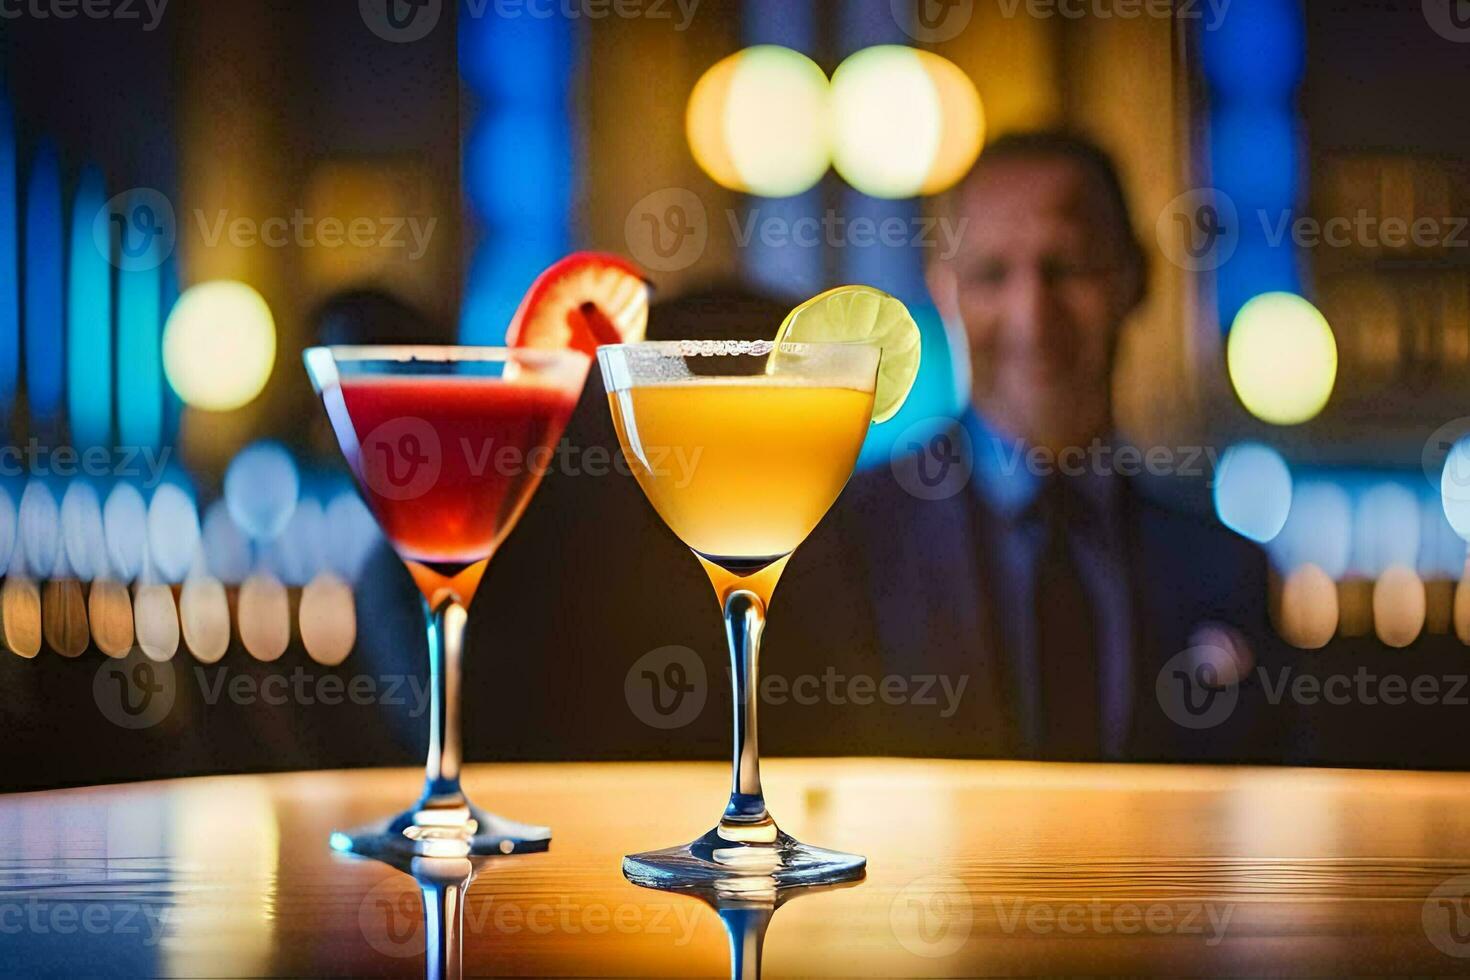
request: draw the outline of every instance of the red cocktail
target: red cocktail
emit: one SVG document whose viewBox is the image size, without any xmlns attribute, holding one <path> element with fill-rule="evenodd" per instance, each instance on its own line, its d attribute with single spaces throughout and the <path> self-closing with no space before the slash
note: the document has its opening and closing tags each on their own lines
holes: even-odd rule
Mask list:
<svg viewBox="0 0 1470 980">
<path fill-rule="evenodd" d="M 543 379 L 520 381 L 459 375 L 361 375 L 342 378 L 341 395 L 358 442 L 347 458 L 379 523 L 431 603 L 436 592 L 452 585 L 468 601 L 490 556 L 515 523 L 552 460 L 554 448 L 578 399 L 576 390 Z"/>
<path fill-rule="evenodd" d="M 426 602 L 431 676 L 431 731 L 425 790 L 415 807 L 386 822 L 332 835 L 333 847 L 373 855 L 400 853 L 438 857 L 545 850 L 551 836 L 548 828 L 517 823 L 473 807 L 460 789 L 459 668 L 467 610 L 488 559 L 513 526 L 545 473 L 586 377 L 591 358 L 581 351 L 460 347 L 318 347 L 304 352 L 306 367 L 328 413 L 339 444 L 385 534 L 413 574 Z"/>
</svg>

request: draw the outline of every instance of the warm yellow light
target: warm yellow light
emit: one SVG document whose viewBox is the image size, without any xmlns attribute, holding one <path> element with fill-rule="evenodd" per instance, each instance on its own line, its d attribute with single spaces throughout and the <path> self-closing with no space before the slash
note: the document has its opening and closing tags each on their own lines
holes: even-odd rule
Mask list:
<svg viewBox="0 0 1470 980">
<path fill-rule="evenodd" d="M 832 76 L 833 164 L 846 181 L 865 193 L 881 198 L 901 198 L 938 193 L 953 185 L 969 170 L 982 149 L 985 127 L 983 106 L 973 83 L 959 67 L 934 53 L 896 44 L 867 48 L 847 58 Z"/>
<path fill-rule="evenodd" d="M 1285 579 L 1282 586 L 1278 627 L 1283 637 L 1294 646 L 1303 649 L 1319 649 L 1330 641 L 1337 630 L 1339 619 L 1339 599 L 1336 585 L 1323 569 L 1314 564 L 1308 563 L 1293 570 Z"/>
<path fill-rule="evenodd" d="M 828 140 L 828 81 L 821 68 L 803 54 L 775 45 L 758 45 L 729 56 L 708 70 L 692 90 L 686 112 L 686 131 L 692 153 L 703 170 L 724 187 L 767 197 L 789 197 L 809 189 L 822 177 L 831 162 Z"/>
<path fill-rule="evenodd" d="M 1334 386 L 1337 367 L 1337 350 L 1332 330 L 1323 315 L 1307 300 L 1293 294 L 1277 292 L 1257 296 L 1242 307 L 1234 322 L 1227 343 L 1228 373 L 1241 403 L 1258 418 L 1277 425 L 1292 425 L 1307 421 L 1317 415 L 1327 403 Z"/>
<path fill-rule="evenodd" d="M 269 307 L 257 291 L 240 282 L 217 280 L 190 287 L 179 299 L 169 316 L 163 335 L 163 363 L 168 382 L 183 401 L 191 406 L 216 411 L 234 410 L 254 399 L 265 386 L 273 367 L 276 350 L 275 326 Z"/>
<path fill-rule="evenodd" d="M 1403 648 L 1412 643 L 1424 629 L 1426 615 L 1426 594 L 1423 583 L 1415 571 L 1406 565 L 1396 564 L 1386 569 L 1374 585 L 1372 600 L 1375 630 L 1381 642 L 1393 648 Z"/>
</svg>

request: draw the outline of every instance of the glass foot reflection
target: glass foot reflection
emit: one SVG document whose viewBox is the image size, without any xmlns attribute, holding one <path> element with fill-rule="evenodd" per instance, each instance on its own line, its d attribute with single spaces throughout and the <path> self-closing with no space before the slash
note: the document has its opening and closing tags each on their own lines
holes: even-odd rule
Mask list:
<svg viewBox="0 0 1470 980">
<path fill-rule="evenodd" d="M 763 946 L 768 927 L 776 911 L 795 897 L 857 886 L 859 882 L 854 880 L 819 886 L 779 886 L 768 876 L 722 878 L 699 886 L 659 887 L 664 891 L 687 895 L 702 901 L 718 912 L 727 935 L 730 955 L 730 974 L 733 980 L 759 980 L 762 974 Z"/>
<path fill-rule="evenodd" d="M 335 850 L 382 858 L 419 856 L 441 858 L 455 858 L 470 855 L 504 855 L 547 851 L 552 834 L 548 827 L 521 823 L 483 810 L 461 799 L 448 805 L 434 801 L 422 801 L 418 806 L 391 819 L 349 830 L 332 832 L 331 845 Z"/>
<path fill-rule="evenodd" d="M 635 884 L 658 888 L 709 886 L 732 879 L 751 879 L 774 887 L 825 884 L 853 881 L 865 876 L 865 857 L 803 844 L 769 822 L 752 828 L 724 823 L 689 844 L 626 856 L 623 862 L 624 875 Z"/>
<path fill-rule="evenodd" d="M 358 922 L 369 945 L 392 958 L 411 955 L 418 939 L 422 939 L 426 980 L 460 980 L 463 975 L 464 908 L 470 885 L 487 860 L 468 857 L 449 858 L 391 855 L 376 859 L 416 879 L 420 893 L 422 937 L 402 922 L 400 916 L 408 911 L 395 902 L 379 900 L 364 904 Z"/>
</svg>

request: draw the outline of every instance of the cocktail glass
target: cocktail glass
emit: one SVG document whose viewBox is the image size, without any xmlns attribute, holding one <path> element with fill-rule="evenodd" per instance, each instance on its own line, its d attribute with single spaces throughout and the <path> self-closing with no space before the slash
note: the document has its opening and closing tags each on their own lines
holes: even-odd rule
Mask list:
<svg viewBox="0 0 1470 980">
<path fill-rule="evenodd" d="M 332 835 L 332 847 L 373 856 L 398 853 L 436 857 L 539 851 L 549 847 L 550 829 L 502 818 L 472 805 L 461 788 L 460 675 L 466 614 L 490 557 L 515 524 L 538 485 L 585 382 L 591 358 L 577 351 L 390 345 L 386 347 L 314 347 L 304 352 L 305 365 L 367 504 L 423 594 L 430 665 L 430 735 L 424 791 L 415 806 L 385 821 Z"/>
<path fill-rule="evenodd" d="M 756 696 L 760 642 L 772 592 L 790 556 L 831 507 L 851 474 L 870 423 L 880 349 L 872 345 L 686 341 L 603 346 L 597 351 L 612 415 L 625 457 L 645 494 L 670 529 L 691 548 L 708 575 L 722 608 L 730 651 L 734 712 L 733 783 L 729 802 L 717 826 L 691 843 L 625 857 L 622 870 L 631 881 L 656 887 L 695 886 L 737 877 L 764 877 L 779 885 L 805 885 L 854 879 L 864 874 L 865 858 L 805 845 L 781 831 L 767 810 L 760 781 Z"/>
</svg>

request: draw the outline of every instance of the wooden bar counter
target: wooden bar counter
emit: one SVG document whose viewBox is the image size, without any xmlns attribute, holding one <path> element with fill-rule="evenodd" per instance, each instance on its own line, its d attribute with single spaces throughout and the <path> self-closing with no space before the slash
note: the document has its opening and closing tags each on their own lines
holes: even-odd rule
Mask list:
<svg viewBox="0 0 1470 980">
<path fill-rule="evenodd" d="M 1243 976 L 1470 972 L 1470 775 L 1404 772 L 841 759 L 771 760 L 764 766 L 768 800 L 782 827 L 807 842 L 867 855 L 867 878 L 856 886 L 800 891 L 777 906 L 764 931 L 765 976 L 906 977 L 1104 973 Z M 401 809 L 418 790 L 420 775 L 408 769 L 213 777 L 0 796 L 0 975 L 237 977 L 424 976 L 426 943 L 418 883 L 388 865 L 331 852 L 328 832 Z M 635 887 L 620 875 L 621 855 L 691 839 L 714 823 L 728 790 L 726 766 L 712 762 L 471 765 L 465 785 L 478 804 L 518 819 L 549 823 L 555 834 L 550 852 L 483 861 L 464 901 L 463 964 L 465 976 L 729 976 L 736 921 L 698 898 Z M 755 952 L 736 941 L 749 973 Z"/>
</svg>

